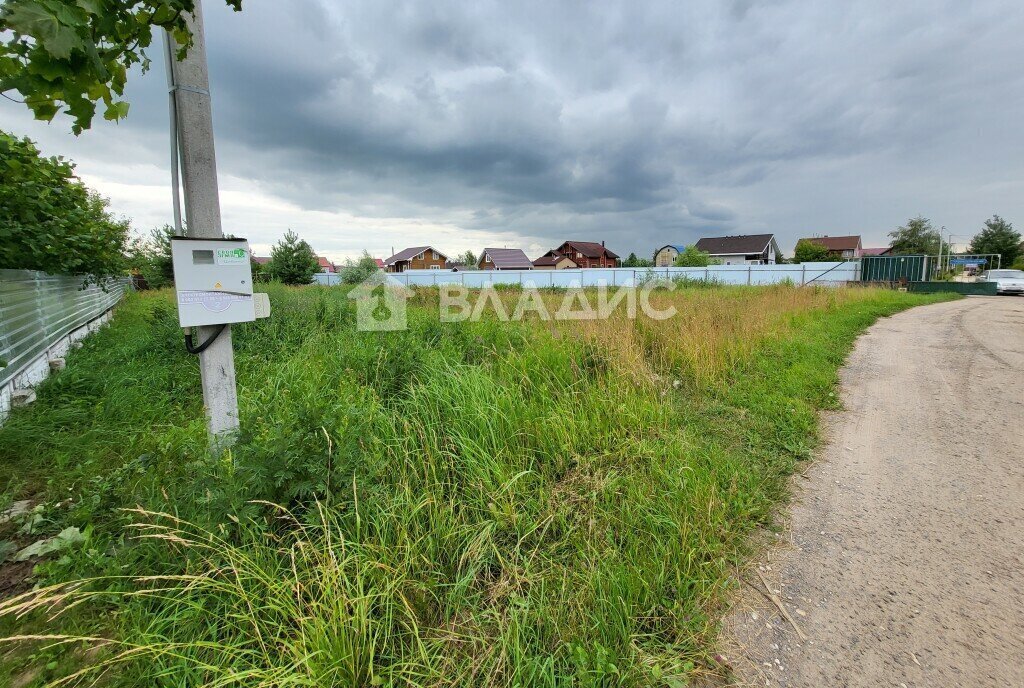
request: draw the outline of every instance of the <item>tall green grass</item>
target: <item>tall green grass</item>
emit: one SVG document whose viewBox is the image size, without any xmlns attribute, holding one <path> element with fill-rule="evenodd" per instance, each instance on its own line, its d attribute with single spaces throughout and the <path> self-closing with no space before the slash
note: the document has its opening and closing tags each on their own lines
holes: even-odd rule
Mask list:
<svg viewBox="0 0 1024 688">
<path fill-rule="evenodd" d="M 432 290 L 416 295 L 406 333 L 358 333 L 343 289 L 270 287 L 274 317 L 234 329 L 243 433 L 230 453 L 213 459 L 207 451 L 196 362 L 183 351 L 168 293 L 134 295 L 120 308 L 113 325 L 89 340 L 60 375 L 43 385 L 37 405 L 16 413 L 0 432 L 0 460 L 32 495 L 53 506 L 46 511 L 52 531 L 70 524 L 89 529 L 85 547 L 39 567 L 40 590 L 0 603 L 11 652 L 3 662 L 10 677 L 34 662 L 49 666 L 35 681 L 100 679 L 108 685 L 221 686 L 676 686 L 720 669 L 711 657 L 718 614 L 751 530 L 770 523 L 773 510 L 786 496 L 786 477 L 816 444 L 816 411 L 834 405 L 835 374 L 857 333 L 880 316 L 943 298 L 876 290 L 775 288 L 688 288 L 655 296 L 680 311 L 672 320 L 438 323 Z M 86 655 L 79 649 L 82 636 L 105 638 L 100 650 Z"/>
</svg>

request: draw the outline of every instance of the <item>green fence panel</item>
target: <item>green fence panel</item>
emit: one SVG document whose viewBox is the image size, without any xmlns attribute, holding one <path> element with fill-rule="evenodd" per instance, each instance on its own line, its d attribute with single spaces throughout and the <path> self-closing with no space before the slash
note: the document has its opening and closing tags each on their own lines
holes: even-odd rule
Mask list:
<svg viewBox="0 0 1024 688">
<path fill-rule="evenodd" d="M 909 283 L 908 290 L 912 292 L 928 293 L 949 292 L 967 295 L 997 295 L 997 284 L 993 282 L 947 282 L 937 281 L 927 282 L 915 281 Z"/>
<path fill-rule="evenodd" d="M 871 282 L 904 282 L 919 281 L 931 277 L 932 258 L 924 255 L 895 255 L 891 256 L 867 256 L 861 258 L 861 280 Z"/>
</svg>

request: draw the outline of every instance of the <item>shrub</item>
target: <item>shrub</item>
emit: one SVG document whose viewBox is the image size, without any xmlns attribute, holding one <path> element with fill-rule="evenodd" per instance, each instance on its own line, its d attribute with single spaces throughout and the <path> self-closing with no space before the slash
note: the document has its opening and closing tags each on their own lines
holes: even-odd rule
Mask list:
<svg viewBox="0 0 1024 688">
<path fill-rule="evenodd" d="M 706 267 L 712 264 L 712 260 L 709 253 L 699 250 L 693 244 L 685 247 L 683 251 L 678 254 L 674 262 L 674 266 L 679 267 Z"/>
<path fill-rule="evenodd" d="M 828 260 L 829 256 L 829 250 L 824 245 L 809 239 L 800 239 L 795 247 L 793 262 L 796 264 L 807 262 L 818 262 Z"/>
<path fill-rule="evenodd" d="M 43 157 L 32 141 L 0 131 L 0 264 L 0 268 L 38 270 L 54 274 L 89 275 L 98 278 L 123 274 L 127 268 L 125 253 L 128 247 L 129 225 L 127 221 L 114 219 L 107 210 L 107 202 L 84 185 L 74 174 L 74 165 L 59 157 Z"/>
<path fill-rule="evenodd" d="M 341 274 L 343 283 L 348 284 L 356 284 L 361 283 L 380 270 L 374 258 L 370 256 L 368 252 L 364 250 L 362 255 L 358 261 L 347 260 Z"/>
</svg>

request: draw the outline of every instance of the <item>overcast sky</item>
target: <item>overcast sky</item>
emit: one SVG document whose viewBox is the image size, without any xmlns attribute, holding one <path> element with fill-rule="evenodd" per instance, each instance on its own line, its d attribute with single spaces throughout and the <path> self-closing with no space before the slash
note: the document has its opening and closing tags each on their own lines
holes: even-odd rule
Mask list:
<svg viewBox="0 0 1024 688">
<path fill-rule="evenodd" d="M 450 254 L 492 246 L 522 247 L 533 257 L 565 239 L 604 240 L 615 251 L 649 256 L 660 245 L 725 234 L 775 232 L 788 255 L 799 236 L 861 234 L 866 245 L 884 245 L 887 232 L 919 213 L 959 235 L 971 235 L 994 212 L 1024 226 L 1024 5 L 1019 0 L 860 2 L 763 1 L 577 2 L 246 0 L 243 13 L 234 14 L 219 0 L 204 0 L 225 231 L 248 238 L 261 254 L 290 226 L 324 255 L 339 260 L 366 249 L 379 258 L 408 246 L 430 244 Z M 165 76 L 156 50 L 154 68 L 130 84 L 131 115 L 117 126 L 101 121 L 76 140 L 66 117 L 38 124 L 17 104 L 0 101 L 0 127 L 36 139 L 47 154 L 63 154 L 77 162 L 79 174 L 140 230 L 171 220 Z"/>
</svg>

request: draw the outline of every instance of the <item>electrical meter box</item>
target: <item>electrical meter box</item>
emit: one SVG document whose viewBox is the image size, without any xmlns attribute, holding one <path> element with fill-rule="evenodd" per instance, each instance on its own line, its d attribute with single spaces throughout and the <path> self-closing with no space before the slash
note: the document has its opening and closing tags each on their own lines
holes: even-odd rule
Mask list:
<svg viewBox="0 0 1024 688">
<path fill-rule="evenodd" d="M 246 239 L 172 237 L 171 249 L 180 325 L 186 327 L 225 324 L 254 321 L 256 317 L 249 246 Z"/>
</svg>

